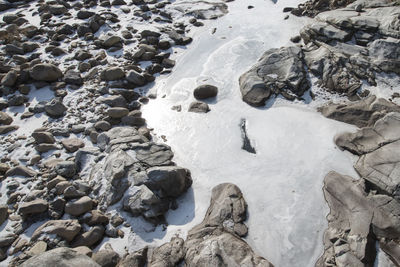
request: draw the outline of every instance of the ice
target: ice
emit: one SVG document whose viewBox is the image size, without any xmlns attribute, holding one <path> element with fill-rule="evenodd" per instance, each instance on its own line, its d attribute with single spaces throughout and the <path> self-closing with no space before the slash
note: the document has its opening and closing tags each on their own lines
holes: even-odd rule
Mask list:
<svg viewBox="0 0 400 267">
<path fill-rule="evenodd" d="M 333 142 L 334 135 L 343 131 L 354 131 L 355 127 L 324 118 L 314 110 L 318 103 L 310 105 L 301 102 L 291 103 L 281 99 L 272 100 L 266 108 L 253 108 L 242 102 L 238 84 L 238 77 L 253 65 L 266 49 L 286 45 L 291 36 L 295 36 L 308 19 L 292 17 L 287 21 L 283 20 L 282 7 L 296 5 L 301 1 L 284 1 L 274 4 L 270 1 L 252 1 L 253 9 L 248 10 L 246 2 L 238 1 L 229 4 L 229 14 L 215 21 L 209 22 L 194 35 L 194 41 L 178 60 L 177 65 L 170 76 L 158 79 L 150 92 L 157 93 L 158 97 L 143 108 L 144 116 L 157 133 L 165 135 L 174 152 L 177 164 L 190 169 L 194 180 L 193 187 L 194 204 L 189 201 L 181 200 L 179 209 L 168 213 L 169 226 L 163 238 L 165 242 L 178 231 L 184 236 L 187 230 L 202 221 L 208 206 L 212 187 L 222 182 L 232 182 L 240 187 L 249 205 L 249 233 L 247 240 L 257 253 L 265 257 L 276 266 L 313 266 L 322 253 L 323 243 L 323 233 L 327 226 L 326 216 L 329 211 L 324 199 L 322 189 L 324 176 L 331 170 L 358 177 L 353 168 L 353 156 L 338 149 Z M 187 108 L 194 99 L 192 93 L 195 86 L 208 82 L 219 87 L 219 93 L 216 100 L 209 101 L 211 112 L 204 114 L 188 113 Z M 247 134 L 257 153 L 252 154 L 242 150 L 242 139 L 240 125 L 242 119 L 246 119 Z M 189 210 L 194 209 L 194 217 L 184 225 L 175 224 Z M 172 105 L 182 105 L 182 113 L 171 110 Z M 217 31 L 212 34 L 213 27 Z"/>
</svg>

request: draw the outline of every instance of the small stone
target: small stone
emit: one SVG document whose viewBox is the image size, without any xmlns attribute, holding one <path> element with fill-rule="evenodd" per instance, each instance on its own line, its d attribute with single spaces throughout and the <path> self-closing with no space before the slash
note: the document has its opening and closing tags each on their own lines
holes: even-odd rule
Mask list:
<svg viewBox="0 0 400 267">
<path fill-rule="evenodd" d="M 6 125 L 10 125 L 13 121 L 12 117 L 7 114 L 7 113 L 0 111 L 0 126 L 1 124 Z"/>
<path fill-rule="evenodd" d="M 75 162 L 73 161 L 61 161 L 56 165 L 55 169 L 58 175 L 60 175 L 67 178 L 71 178 L 75 175 L 76 171 L 77 171 Z"/>
<path fill-rule="evenodd" d="M 208 104 L 202 102 L 198 102 L 196 101 L 191 103 L 188 110 L 189 112 L 202 113 L 206 113 L 210 111 Z"/>
<path fill-rule="evenodd" d="M 218 92 L 218 88 L 216 86 L 210 85 L 201 85 L 196 88 L 195 88 L 193 93 L 195 98 L 198 99 L 205 99 L 217 96 Z"/>
<path fill-rule="evenodd" d="M 72 153 L 76 151 L 80 148 L 82 148 L 86 145 L 85 144 L 82 139 L 76 138 L 71 138 L 69 139 L 65 139 L 61 141 L 63 146 L 68 152 Z"/>
</svg>

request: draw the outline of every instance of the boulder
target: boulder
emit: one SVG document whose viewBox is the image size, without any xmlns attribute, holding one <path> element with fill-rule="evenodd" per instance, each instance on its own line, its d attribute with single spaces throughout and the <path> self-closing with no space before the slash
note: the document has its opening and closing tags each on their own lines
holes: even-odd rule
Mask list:
<svg viewBox="0 0 400 267">
<path fill-rule="evenodd" d="M 193 93 L 195 98 L 201 100 L 214 97 L 217 96 L 218 92 L 218 88 L 216 86 L 210 85 L 204 84 L 206 85 L 201 85 L 195 88 Z"/>
<path fill-rule="evenodd" d="M 290 47 L 285 47 L 278 49 L 269 49 L 250 70 L 240 76 L 239 80 L 240 90 L 242 95 L 243 101 L 253 106 L 261 106 L 265 104 L 265 101 L 269 99 L 272 94 L 276 94 L 283 93 L 284 97 L 294 96 L 301 97 L 310 86 L 306 74 L 303 62 L 304 55 L 301 48 L 294 46 Z"/>
<path fill-rule="evenodd" d="M 64 266 L 73 267 L 83 267 L 81 266 L 90 267 L 99 267 L 101 266 L 87 256 L 78 253 L 72 249 L 63 247 L 53 249 L 31 258 L 24 262 L 20 267 L 35 267 L 39 266 L 54 267 Z"/>
<path fill-rule="evenodd" d="M 23 202 L 19 207 L 19 211 L 23 216 L 39 214 L 45 212 L 48 208 L 48 202 L 42 199 L 37 199 L 32 201 L 27 202 Z"/>
<path fill-rule="evenodd" d="M 93 202 L 91 198 L 87 196 L 84 196 L 80 198 L 81 199 L 71 201 L 66 204 L 65 208 L 65 212 L 69 214 L 74 216 L 78 216 L 83 214 L 91 210 L 93 206 Z"/>
<path fill-rule="evenodd" d="M 81 225 L 79 224 L 77 220 L 51 220 L 46 222 L 37 228 L 32 235 L 31 240 L 34 241 L 38 239 L 42 234 L 54 234 L 64 239 L 69 242 L 73 240 L 78 233 L 79 233 L 81 229 Z"/>
<path fill-rule="evenodd" d="M 52 64 L 42 63 L 41 64 L 37 64 L 31 68 L 29 72 L 32 79 L 39 81 L 53 82 L 56 81 L 63 76 L 63 75 L 60 69 L 56 66 Z"/>
<path fill-rule="evenodd" d="M 207 103 L 195 101 L 189 105 L 189 109 L 188 110 L 189 112 L 200 113 L 206 113 L 210 111 L 210 109 Z"/>
</svg>

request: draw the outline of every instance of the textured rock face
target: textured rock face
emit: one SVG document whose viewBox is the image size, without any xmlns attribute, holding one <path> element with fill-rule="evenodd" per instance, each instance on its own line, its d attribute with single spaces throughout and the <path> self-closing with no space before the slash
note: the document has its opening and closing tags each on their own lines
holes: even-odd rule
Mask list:
<svg viewBox="0 0 400 267">
<path fill-rule="evenodd" d="M 43 64 L 38 64 L 33 67 L 30 71 L 30 76 L 34 79 L 40 81 L 52 82 L 57 80 L 63 76 L 63 75 L 59 68 L 54 65 L 50 64 L 42 63 Z"/>
<path fill-rule="evenodd" d="M 196 226 L 189 232 L 185 244 L 186 254 L 184 259 L 187 266 L 273 266 L 267 260 L 255 254 L 247 243 L 239 237 L 247 235 L 247 228 L 243 223 L 246 219 L 246 214 L 247 208 L 246 203 L 239 188 L 232 184 L 221 184 L 213 188 L 210 205 L 203 221 L 200 225 Z"/>
<path fill-rule="evenodd" d="M 371 96 L 367 98 L 359 101 L 352 102 L 347 104 L 328 104 L 319 108 L 319 110 L 324 116 L 329 118 L 358 126 L 358 127 L 373 126 L 376 121 L 381 118 L 386 114 L 392 112 L 400 112 L 400 107 L 384 99 L 380 98 L 376 98 L 376 96 Z"/>
<path fill-rule="evenodd" d="M 251 69 L 240 77 L 239 82 L 243 100 L 247 103 L 254 106 L 260 106 L 264 104 L 272 94 L 281 94 L 290 98 L 296 97 L 301 97 L 310 86 L 306 77 L 306 73 L 302 62 L 304 55 L 301 49 L 298 47 L 292 46 L 294 47 L 286 47 L 278 49 L 271 49 L 267 51 Z"/>
<path fill-rule="evenodd" d="M 72 241 L 77 234 L 78 234 L 81 229 L 81 225 L 79 224 L 77 220 L 53 220 L 45 223 L 36 229 L 33 234 L 31 240 L 35 240 L 39 238 L 42 234 L 55 234 L 59 236 L 68 241 Z"/>
<path fill-rule="evenodd" d="M 60 266 L 79 267 L 85 266 L 90 267 L 99 267 L 101 266 L 87 256 L 80 254 L 73 250 L 69 248 L 58 248 L 51 250 L 31 258 L 22 264 L 21 267 L 34 267 L 41 266 L 56 267 Z"/>
</svg>

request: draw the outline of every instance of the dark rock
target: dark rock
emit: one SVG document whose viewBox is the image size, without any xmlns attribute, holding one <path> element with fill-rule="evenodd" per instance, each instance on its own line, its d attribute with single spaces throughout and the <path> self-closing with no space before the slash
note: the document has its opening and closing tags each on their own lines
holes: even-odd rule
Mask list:
<svg viewBox="0 0 400 267">
<path fill-rule="evenodd" d="M 210 98 L 217 96 L 218 92 L 218 88 L 216 86 L 210 85 L 201 85 L 195 88 L 193 93 L 195 98 L 200 100 Z"/>
<path fill-rule="evenodd" d="M 210 111 L 210 109 L 207 103 L 205 103 L 201 102 L 195 101 L 191 103 L 188 110 L 189 112 L 202 113 L 206 113 Z"/>
<path fill-rule="evenodd" d="M 67 109 L 59 99 L 54 98 L 49 102 L 45 104 L 45 110 L 47 115 L 55 118 L 62 117 Z"/>
<path fill-rule="evenodd" d="M 43 64 L 38 64 L 34 66 L 30 69 L 30 76 L 34 79 L 38 81 L 44 81 L 51 82 L 56 81 L 63 76 L 63 75 L 60 69 L 54 65 L 45 63 L 41 63 Z"/>
</svg>

